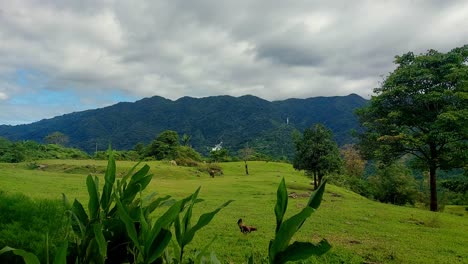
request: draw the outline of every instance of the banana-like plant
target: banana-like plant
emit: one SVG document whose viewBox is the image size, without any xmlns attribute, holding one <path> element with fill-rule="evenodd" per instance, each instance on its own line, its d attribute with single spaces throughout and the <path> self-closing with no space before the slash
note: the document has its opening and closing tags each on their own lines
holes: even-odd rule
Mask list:
<svg viewBox="0 0 468 264">
<path fill-rule="evenodd" d="M 325 188 L 326 180 L 323 181 L 316 191 L 313 192 L 305 208 L 295 215 L 284 221 L 283 220 L 287 208 L 288 200 L 287 190 L 284 178 L 283 178 L 277 190 L 277 202 L 274 209 L 276 217 L 276 226 L 275 237 L 269 242 L 269 264 L 282 264 L 291 261 L 296 261 L 306 259 L 313 255 L 321 255 L 328 251 L 332 246 L 324 239 L 317 244 L 296 241 L 291 244 L 289 244 L 294 234 L 298 231 L 305 221 L 320 205 Z"/>
</svg>

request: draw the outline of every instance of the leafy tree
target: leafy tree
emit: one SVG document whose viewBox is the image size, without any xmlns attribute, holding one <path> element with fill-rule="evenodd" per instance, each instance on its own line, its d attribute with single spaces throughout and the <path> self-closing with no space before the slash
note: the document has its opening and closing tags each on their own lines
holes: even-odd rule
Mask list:
<svg viewBox="0 0 468 264">
<path fill-rule="evenodd" d="M 65 146 L 69 141 L 69 137 L 64 134 L 60 132 L 56 131 L 48 135 L 44 138 L 44 142 L 47 144 L 55 144 Z"/>
<path fill-rule="evenodd" d="M 177 149 L 179 146 L 179 137 L 177 132 L 171 130 L 167 130 L 159 134 L 155 140 L 151 142 L 148 148 L 146 156 L 154 156 L 157 160 L 166 159 L 175 159 L 177 155 Z"/>
<path fill-rule="evenodd" d="M 231 159 L 230 155 L 228 150 L 224 148 L 217 150 L 212 150 L 210 153 L 210 160 L 216 162 L 221 162 L 230 161 Z"/>
<path fill-rule="evenodd" d="M 441 53 L 431 49 L 425 54 L 415 55 L 411 52 L 396 57 L 395 62 L 398 66 L 384 81 L 380 87 L 373 90 L 376 95 L 372 97 L 368 106 L 357 111 L 359 119 L 365 130 L 359 137 L 361 150 L 368 157 L 389 163 L 406 154 L 410 154 L 416 157 L 429 173 L 430 177 L 430 211 L 438 211 L 436 173 L 438 169 L 448 169 L 462 167 L 468 160 L 468 44 L 463 47 L 454 49 L 447 53 Z"/>
<path fill-rule="evenodd" d="M 314 127 L 305 129 L 303 136 L 297 136 L 295 140 L 296 150 L 293 163 L 293 167 L 298 170 L 305 170 L 307 174 L 314 176 L 314 184 L 315 190 L 321 182 L 324 175 L 340 169 L 341 167 L 341 160 L 337 144 L 333 139 L 332 131 L 320 124 L 316 124 Z"/>
</svg>

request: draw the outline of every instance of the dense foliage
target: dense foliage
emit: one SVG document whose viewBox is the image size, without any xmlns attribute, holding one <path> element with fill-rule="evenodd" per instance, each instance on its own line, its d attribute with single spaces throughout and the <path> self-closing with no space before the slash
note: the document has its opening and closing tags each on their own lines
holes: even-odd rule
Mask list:
<svg viewBox="0 0 468 264">
<path fill-rule="evenodd" d="M 295 140 L 296 147 L 296 151 L 293 162 L 293 167 L 298 170 L 305 170 L 307 175 L 313 175 L 315 189 L 319 185 L 324 175 L 337 171 L 341 168 L 342 164 L 337 144 L 333 139 L 332 131 L 320 124 L 317 124 L 311 128 L 305 129 L 305 130 L 302 136 L 298 135 Z"/>
<path fill-rule="evenodd" d="M 291 158 L 295 148 L 291 138 L 293 130 L 302 130 L 316 123 L 325 123 L 334 133 L 336 141 L 341 145 L 352 141 L 349 131 L 358 128 L 357 118 L 353 114 L 353 110 L 364 105 L 366 100 L 356 95 L 340 97 L 323 97 L 304 99 L 293 99 L 271 102 L 252 96 L 233 97 L 227 96 L 208 97 L 199 99 L 186 97 L 173 101 L 159 97 L 146 98 L 134 103 L 121 103 L 104 108 L 74 113 L 40 121 L 29 125 L 9 126 L 0 125 L 0 135 L 13 141 L 26 140 L 43 141 L 45 137 L 55 132 L 60 132 L 68 137 L 68 146 L 76 147 L 91 153 L 101 150 L 106 150 L 110 142 L 115 149 L 130 150 L 139 142 L 148 144 L 154 140 L 155 136 L 166 130 L 173 130 L 181 135 L 185 134 L 190 135 L 189 144 L 200 153 L 207 155 L 213 146 L 223 141 L 223 146 L 235 153 L 247 143 L 259 152 L 275 158 L 285 157 Z"/>
<path fill-rule="evenodd" d="M 397 56 L 395 62 L 398 66 L 384 81 L 379 88 L 374 89 L 376 96 L 372 97 L 370 104 L 357 112 L 361 123 L 367 129 L 360 136 L 360 149 L 370 157 L 389 163 L 406 154 L 414 155 L 419 161 L 418 167 L 429 172 L 430 178 L 430 209 L 434 211 L 438 210 L 437 195 L 436 173 L 438 169 L 448 169 L 464 167 L 468 162 L 468 45 L 463 47 L 454 49 L 445 54 L 430 49 L 426 54 L 416 55 L 410 52 L 401 56 Z"/>
<path fill-rule="evenodd" d="M 89 158 L 89 155 L 82 151 L 77 149 L 71 148 L 67 148 L 59 145 L 53 144 L 40 144 L 36 142 L 32 141 L 26 141 L 12 142 L 6 139 L 0 137 L 0 162 L 17 163 L 17 162 L 38 160 L 39 159 L 82 159 Z"/>
</svg>

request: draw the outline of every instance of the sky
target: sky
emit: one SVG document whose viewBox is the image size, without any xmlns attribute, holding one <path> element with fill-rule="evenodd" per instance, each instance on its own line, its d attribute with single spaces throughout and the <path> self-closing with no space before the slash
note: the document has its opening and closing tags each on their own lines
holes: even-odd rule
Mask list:
<svg viewBox="0 0 468 264">
<path fill-rule="evenodd" d="M 354 93 L 369 99 L 374 88 L 395 68 L 394 57 L 411 51 L 418 54 L 434 49 L 445 52 L 468 43 L 468 0 L 414 0 L 358 0 L 304 1 L 250 0 L 223 1 L 171 0 L 125 1 L 113 0 L 0 0 L 0 124 L 16 125 L 28 123 L 72 112 L 103 107 L 123 101 L 131 102 L 156 95 L 174 100 L 184 96 L 201 97 L 220 95 L 240 96 L 250 94 L 272 101 L 290 98 L 304 98 L 320 96 L 341 96 Z"/>
</svg>

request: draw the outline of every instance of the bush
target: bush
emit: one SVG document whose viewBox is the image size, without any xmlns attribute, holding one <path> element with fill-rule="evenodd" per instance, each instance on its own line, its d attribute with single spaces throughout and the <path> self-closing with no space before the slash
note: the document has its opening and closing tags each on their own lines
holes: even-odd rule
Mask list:
<svg viewBox="0 0 468 264">
<path fill-rule="evenodd" d="M 373 195 L 375 199 L 385 203 L 390 203 L 398 205 L 403 205 L 407 204 L 414 205 L 418 197 L 418 192 L 416 186 L 416 182 L 411 173 L 402 163 L 395 163 L 385 167 L 378 168 L 375 176 L 369 177 L 369 182 Z"/>
<path fill-rule="evenodd" d="M 223 171 L 221 167 L 217 164 L 211 163 L 207 163 L 205 164 L 199 164 L 199 165 L 197 169 L 201 172 L 206 173 L 212 176 L 219 176 L 223 175 Z"/>
</svg>

